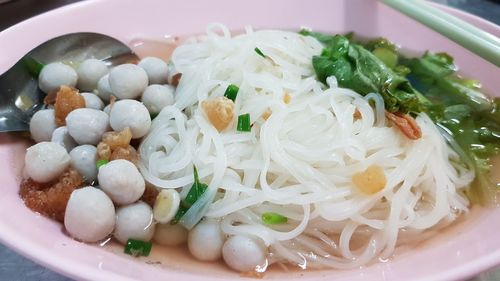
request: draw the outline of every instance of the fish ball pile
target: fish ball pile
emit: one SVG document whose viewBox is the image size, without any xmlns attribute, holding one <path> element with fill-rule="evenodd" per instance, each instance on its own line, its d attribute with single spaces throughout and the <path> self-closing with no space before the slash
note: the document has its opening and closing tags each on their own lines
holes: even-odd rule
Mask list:
<svg viewBox="0 0 500 281">
<path fill-rule="evenodd" d="M 146 57 L 137 64 L 123 64 L 110 68 L 102 61 L 93 58 L 81 62 L 76 69 L 61 62 L 53 62 L 44 67 L 40 75 L 39 88 L 56 102 L 47 102 L 46 108 L 35 113 L 30 124 L 31 135 L 36 144 L 28 148 L 25 159 L 25 175 L 36 184 L 56 185 L 62 174 L 69 169 L 83 178 L 68 198 L 46 199 L 50 197 L 57 197 L 57 190 L 43 189 L 39 199 L 46 206 L 52 204 L 66 204 L 63 223 L 68 234 L 80 241 L 91 243 L 102 241 L 111 236 L 123 245 L 130 239 L 145 241 L 155 240 L 159 245 L 172 246 L 186 244 L 191 254 L 197 259 L 203 261 L 225 260 L 229 267 L 238 271 L 250 271 L 266 260 L 266 250 L 262 243 L 254 238 L 242 235 L 229 237 L 222 232 L 220 219 L 204 219 L 190 230 L 180 224 L 173 224 L 177 213 L 183 205 L 182 200 L 187 196 L 174 189 L 159 190 L 145 180 L 136 165 L 134 140 L 140 140 L 149 133 L 152 119 L 165 108 L 174 105 L 176 85 L 168 85 L 169 80 L 178 83 L 181 75 L 159 58 Z M 152 196 L 156 196 L 154 200 L 147 200 Z M 44 209 L 33 209 L 42 213 Z"/>
<path fill-rule="evenodd" d="M 103 61 L 91 58 L 77 64 L 76 68 L 62 62 L 53 62 L 44 66 L 39 76 L 39 88 L 47 94 L 45 108 L 35 113 L 30 121 L 30 133 L 36 144 L 28 148 L 25 157 L 25 185 L 31 184 L 31 190 L 35 190 L 39 196 L 37 204 L 32 204 L 35 211 L 45 214 L 56 207 L 65 211 L 62 217 L 67 233 L 79 241 L 94 243 L 106 239 L 111 235 L 118 241 L 125 244 L 129 238 L 151 241 L 155 233 L 155 225 L 159 225 L 158 239 L 170 245 L 185 243 L 187 239 L 187 230 L 179 226 L 170 228 L 167 220 L 165 224 L 158 224 L 153 217 L 153 207 L 144 202 L 144 196 L 155 196 L 158 192 L 153 185 L 146 193 L 146 182 L 136 166 L 136 143 L 131 143 L 132 139 L 139 139 L 150 131 L 151 117 L 159 113 L 162 108 L 173 104 L 174 87 L 166 84 L 168 79 L 167 64 L 158 58 L 149 57 L 142 60 L 139 65 L 127 64 L 110 67 Z M 65 198 L 54 186 L 61 186 L 62 175 L 69 170 L 83 178 L 83 182 L 77 182 L 69 198 Z M 180 196 L 174 190 L 179 205 Z M 174 233 L 166 238 L 164 233 Z"/>
</svg>

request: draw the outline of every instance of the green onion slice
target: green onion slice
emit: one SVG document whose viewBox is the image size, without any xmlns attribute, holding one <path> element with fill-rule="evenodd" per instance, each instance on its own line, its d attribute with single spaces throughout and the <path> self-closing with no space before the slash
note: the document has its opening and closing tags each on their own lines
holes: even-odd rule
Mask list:
<svg viewBox="0 0 500 281">
<path fill-rule="evenodd" d="M 266 56 L 257 46 L 254 50 L 257 54 L 264 58 L 266 58 Z"/>
<path fill-rule="evenodd" d="M 280 224 L 284 224 L 288 222 L 288 218 L 284 216 L 277 213 L 271 212 L 265 212 L 267 213 L 263 213 L 261 217 L 262 221 L 266 224 L 273 225 Z"/>
<path fill-rule="evenodd" d="M 192 206 L 203 194 L 208 187 L 209 186 L 205 184 L 200 182 L 196 166 L 194 166 L 194 182 L 188 193 L 183 201 L 183 206 L 187 207 L 188 208 Z"/>
<path fill-rule="evenodd" d="M 247 114 L 243 114 L 238 116 L 237 127 L 237 131 L 244 132 L 250 132 L 251 130 L 250 116 L 247 112 Z"/>
<path fill-rule="evenodd" d="M 239 89 L 239 87 L 233 84 L 230 84 L 226 89 L 224 95 L 226 98 L 230 99 L 234 102 L 237 96 Z"/>
<path fill-rule="evenodd" d="M 45 65 L 32 57 L 28 56 L 26 58 L 25 56 L 22 60 L 28 71 L 34 78 L 38 78 L 39 75 L 41 71 L 44 66 Z"/>
<path fill-rule="evenodd" d="M 98 169 L 102 166 L 107 164 L 109 161 L 105 159 L 100 159 L 96 161 L 96 166 Z"/>
<path fill-rule="evenodd" d="M 128 239 L 124 250 L 124 253 L 137 257 L 138 256 L 147 256 L 150 254 L 152 246 L 152 244 L 153 243 L 134 239 Z"/>
<path fill-rule="evenodd" d="M 173 225 L 177 224 L 184 215 L 188 210 L 189 209 L 185 207 L 181 204 L 176 214 L 172 220 L 171 220 L 170 224 Z"/>
<path fill-rule="evenodd" d="M 194 166 L 194 182 L 189 191 L 185 199 L 182 200 L 175 216 L 171 221 L 171 225 L 177 224 L 184 215 L 189 209 L 204 193 L 208 187 L 208 185 L 203 183 L 199 181 L 199 178 L 196 166 Z"/>
</svg>

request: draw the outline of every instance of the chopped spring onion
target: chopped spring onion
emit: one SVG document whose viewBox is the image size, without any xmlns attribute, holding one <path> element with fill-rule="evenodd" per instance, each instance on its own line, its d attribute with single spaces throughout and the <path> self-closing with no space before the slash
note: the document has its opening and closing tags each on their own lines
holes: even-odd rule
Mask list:
<svg viewBox="0 0 500 281">
<path fill-rule="evenodd" d="M 185 207 L 181 204 L 178 209 L 177 212 L 174 217 L 170 222 L 171 225 L 173 225 L 177 224 L 188 210 L 189 209 Z"/>
<path fill-rule="evenodd" d="M 196 166 L 194 166 L 194 182 L 185 198 L 182 200 L 177 212 L 171 222 L 171 224 L 176 224 L 195 202 L 201 197 L 208 187 L 209 186 L 199 181 L 199 178 Z"/>
<path fill-rule="evenodd" d="M 107 164 L 109 161 L 105 159 L 100 159 L 96 161 L 96 166 L 98 169 L 102 166 Z"/>
<path fill-rule="evenodd" d="M 138 256 L 147 256 L 150 254 L 152 246 L 152 244 L 153 243 L 134 239 L 128 239 L 124 250 L 124 253 L 137 257 Z"/>
<path fill-rule="evenodd" d="M 226 89 L 224 95 L 226 98 L 230 99 L 234 102 L 237 96 L 239 89 L 239 87 L 233 84 L 230 84 Z"/>
<path fill-rule="evenodd" d="M 265 212 L 267 213 L 263 213 L 261 217 L 262 221 L 266 224 L 272 225 L 279 224 L 284 224 L 288 222 L 288 218 L 284 216 L 277 213 L 271 212 Z"/>
<path fill-rule="evenodd" d="M 29 56 L 25 57 L 22 60 L 28 71 L 34 78 L 38 78 L 39 75 L 41 71 L 44 66 L 44 64 L 43 64 L 34 58 Z"/>
<path fill-rule="evenodd" d="M 183 205 L 188 208 L 192 206 L 198 199 L 204 193 L 208 186 L 205 184 L 200 182 L 196 166 L 194 166 L 194 182 L 186 197 L 183 201 Z"/>
<path fill-rule="evenodd" d="M 264 58 L 266 58 L 266 56 L 257 46 L 254 50 L 257 54 Z"/>
<path fill-rule="evenodd" d="M 251 130 L 250 116 L 247 112 L 247 114 L 243 114 L 238 116 L 237 129 L 237 131 L 244 132 L 250 132 Z"/>
</svg>

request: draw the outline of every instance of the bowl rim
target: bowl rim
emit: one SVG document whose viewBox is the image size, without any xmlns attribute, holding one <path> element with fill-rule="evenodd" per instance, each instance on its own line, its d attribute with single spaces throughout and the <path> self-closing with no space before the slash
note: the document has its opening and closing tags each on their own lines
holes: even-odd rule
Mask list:
<svg viewBox="0 0 500 281">
<path fill-rule="evenodd" d="M 37 243 L 17 238 L 15 231 L 5 227 L 0 221 L 0 242 L 19 254 L 45 267 L 69 277 L 77 279 L 94 280 L 127 280 L 134 281 L 135 279 L 106 270 L 102 270 L 88 264 L 84 264 L 55 255 L 51 255 L 47 256 L 43 249 L 39 247 Z M 459 268 L 445 270 L 440 273 L 425 277 L 416 280 L 449 280 L 469 277 L 500 264 L 500 249 L 464 264 Z M 40 14 L 34 17 L 27 19 L 0 32 L 0 37 L 4 36 L 11 33 L 17 33 L 30 26 L 34 25 L 38 21 L 54 15 L 68 12 L 84 6 L 98 6 L 106 0 L 87 0 L 66 5 Z M 500 33 L 500 26 L 483 18 L 455 8 L 432 2 L 431 4 L 437 7 L 481 28 L 491 32 L 491 30 Z M 79 268 L 77 271 L 73 268 Z M 214 277 L 213 280 L 219 280 Z M 185 272 L 182 274 L 189 274 Z"/>
</svg>

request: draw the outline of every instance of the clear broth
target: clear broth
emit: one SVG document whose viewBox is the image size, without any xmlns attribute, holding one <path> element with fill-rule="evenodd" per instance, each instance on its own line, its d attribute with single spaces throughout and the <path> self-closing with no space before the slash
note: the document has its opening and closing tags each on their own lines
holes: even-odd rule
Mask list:
<svg viewBox="0 0 500 281">
<path fill-rule="evenodd" d="M 221 272 L 231 271 L 222 260 L 215 262 L 204 262 L 197 260 L 190 255 L 187 245 L 172 247 L 163 246 L 155 243 L 152 248 L 151 254 L 147 257 L 132 257 L 123 253 L 124 246 L 111 239 L 103 246 L 106 250 L 122 256 L 157 267 L 172 270 L 197 274 L 209 274 L 213 277 L 229 277 L 226 275 L 221 275 Z M 474 227 L 477 221 L 488 212 L 488 208 L 475 205 L 471 207 L 469 212 L 462 215 L 449 225 L 432 233 L 421 241 L 410 245 L 398 246 L 390 259 L 378 262 L 386 262 L 410 256 L 416 251 L 428 248 L 437 247 L 454 236 Z M 187 39 L 194 36 L 177 37 L 179 36 L 166 36 L 160 39 L 137 38 L 133 40 L 129 44 L 139 57 L 154 56 L 158 57 L 167 62 L 168 62 L 175 48 Z M 265 277 L 283 278 L 298 277 L 303 275 L 303 269 L 296 265 L 271 264 L 265 273 Z M 500 155 L 492 158 L 493 164 L 491 170 L 492 178 L 498 185 L 500 182 Z M 375 266 L 377 262 L 375 262 L 365 267 Z M 326 269 L 325 272 L 338 271 Z M 410 52 L 414 55 L 419 55 L 415 52 Z M 233 277 L 238 275 L 238 273 L 234 273 Z M 286 271 L 286 277 L 282 274 Z"/>
<path fill-rule="evenodd" d="M 212 277 L 223 277 L 237 276 L 241 275 L 228 268 L 222 260 L 214 262 L 203 262 L 198 260 L 191 256 L 186 244 L 180 246 L 170 247 L 164 246 L 154 243 L 149 257 L 132 257 L 123 253 L 124 246 L 113 240 L 111 240 L 104 244 L 104 249 L 113 253 L 119 255 L 163 269 L 202 275 L 208 274 Z M 434 248 L 444 244 L 448 241 L 464 232 L 475 227 L 478 221 L 488 213 L 488 209 L 480 206 L 473 206 L 468 213 L 462 215 L 449 225 L 432 233 L 429 233 L 430 237 L 425 237 L 422 241 L 415 243 L 397 247 L 394 253 L 390 259 L 384 261 L 380 260 L 359 268 L 367 268 L 379 264 L 409 257 L 413 254 L 421 250 Z M 272 264 L 264 274 L 264 278 L 285 278 L 298 277 L 304 275 L 304 269 L 298 266 L 291 264 Z M 334 269 L 329 269 L 319 270 L 306 268 L 307 271 L 323 272 L 326 274 L 340 273 L 346 271 Z"/>
</svg>

